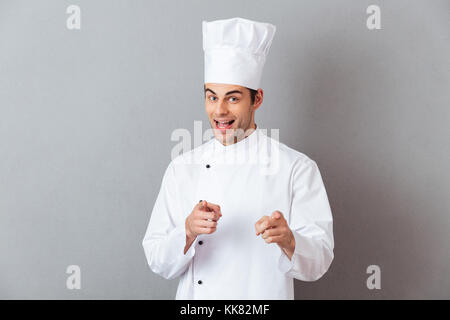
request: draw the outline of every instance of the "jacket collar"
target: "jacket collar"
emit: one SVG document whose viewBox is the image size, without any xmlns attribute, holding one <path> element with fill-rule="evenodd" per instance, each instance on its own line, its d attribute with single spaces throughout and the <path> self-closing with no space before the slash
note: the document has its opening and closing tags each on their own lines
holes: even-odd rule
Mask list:
<svg viewBox="0 0 450 320">
<path fill-rule="evenodd" d="M 247 152 L 253 149 L 257 145 L 260 138 L 260 130 L 257 126 L 249 135 L 237 142 L 229 145 L 224 145 L 216 138 L 214 138 L 214 142 L 212 145 L 214 153 L 242 153 Z"/>
</svg>

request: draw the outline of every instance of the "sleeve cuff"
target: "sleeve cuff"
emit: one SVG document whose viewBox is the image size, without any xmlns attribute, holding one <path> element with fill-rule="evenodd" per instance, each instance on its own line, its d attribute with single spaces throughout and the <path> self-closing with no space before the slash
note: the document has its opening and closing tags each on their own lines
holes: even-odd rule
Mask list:
<svg viewBox="0 0 450 320">
<path fill-rule="evenodd" d="M 288 273 L 293 270 L 295 263 L 295 256 L 299 254 L 301 252 L 302 248 L 303 239 L 302 238 L 296 231 L 292 230 L 295 240 L 295 246 L 293 254 L 290 260 L 284 251 L 280 248 L 281 253 L 280 256 L 278 264 L 280 270 L 284 273 Z"/>
<path fill-rule="evenodd" d="M 185 226 L 183 225 L 175 228 L 172 232 L 171 237 L 172 237 L 171 242 L 173 245 L 172 249 L 174 250 L 174 255 L 172 256 L 178 257 L 182 257 L 179 259 L 187 261 L 188 262 L 195 254 L 195 246 L 197 241 L 194 241 L 189 248 L 185 254 L 184 253 L 184 249 L 186 245 L 186 233 Z"/>
<path fill-rule="evenodd" d="M 293 256 L 291 260 L 290 260 L 282 249 L 280 248 L 281 253 L 280 256 L 278 263 L 279 270 L 283 273 L 287 273 L 291 270 L 292 270 L 294 264 L 293 261 Z"/>
</svg>

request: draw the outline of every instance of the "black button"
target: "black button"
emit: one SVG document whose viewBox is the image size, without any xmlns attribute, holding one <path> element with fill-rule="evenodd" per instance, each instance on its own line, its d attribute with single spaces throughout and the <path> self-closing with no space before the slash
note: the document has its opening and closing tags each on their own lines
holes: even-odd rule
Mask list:
<svg viewBox="0 0 450 320">
<path fill-rule="evenodd" d="M 207 163 L 206 168 L 210 168 L 210 165 L 208 164 Z"/>
<path fill-rule="evenodd" d="M 200 244 L 198 245 L 202 245 L 203 243 L 203 241 L 201 239 L 198 243 Z"/>
<path fill-rule="evenodd" d="M 202 284 L 202 281 L 200 280 L 198 280 L 198 284 Z"/>
</svg>

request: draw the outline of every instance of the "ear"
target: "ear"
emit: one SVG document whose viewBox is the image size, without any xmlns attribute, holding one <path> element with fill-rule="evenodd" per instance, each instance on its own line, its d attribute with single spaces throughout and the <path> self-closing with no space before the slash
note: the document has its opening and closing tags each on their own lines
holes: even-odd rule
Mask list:
<svg viewBox="0 0 450 320">
<path fill-rule="evenodd" d="M 255 101 L 253 105 L 254 106 L 254 110 L 258 109 L 262 103 L 263 102 L 263 98 L 264 94 L 263 89 L 259 88 L 257 91 L 257 94 L 255 96 Z"/>
</svg>

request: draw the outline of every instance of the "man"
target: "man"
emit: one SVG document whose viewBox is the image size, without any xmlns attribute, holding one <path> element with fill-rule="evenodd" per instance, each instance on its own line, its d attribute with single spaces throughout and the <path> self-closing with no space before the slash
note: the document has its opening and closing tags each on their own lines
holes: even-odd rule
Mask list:
<svg viewBox="0 0 450 320">
<path fill-rule="evenodd" d="M 315 281 L 327 271 L 333 259 L 334 244 L 331 212 L 327 196 L 317 164 L 307 156 L 265 135 L 255 122 L 255 112 L 263 102 L 263 91 L 259 86 L 263 66 L 276 29 L 273 25 L 240 18 L 203 22 L 203 48 L 205 52 L 205 101 L 206 111 L 215 137 L 206 143 L 173 159 L 166 170 L 143 242 L 143 246 L 150 269 L 169 280 L 181 276 L 175 299 L 294 299 L 293 279 Z"/>
</svg>

